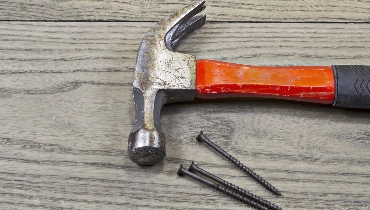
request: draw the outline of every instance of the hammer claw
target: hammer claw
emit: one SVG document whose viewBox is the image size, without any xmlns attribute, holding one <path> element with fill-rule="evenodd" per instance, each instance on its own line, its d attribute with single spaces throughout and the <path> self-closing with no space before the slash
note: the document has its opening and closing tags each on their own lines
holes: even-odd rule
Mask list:
<svg viewBox="0 0 370 210">
<path fill-rule="evenodd" d="M 179 26 L 179 27 L 174 34 L 169 34 L 169 33 L 165 36 L 171 36 L 171 49 L 175 50 L 179 44 L 179 41 L 186 36 L 191 33 L 195 30 L 199 28 L 203 25 L 205 24 L 206 16 L 207 15 L 203 14 L 191 18 L 184 23 Z M 168 43 L 166 43 L 166 46 L 168 46 Z"/>
<path fill-rule="evenodd" d="M 196 4 L 194 8 L 187 13 L 183 18 L 172 27 L 170 31 L 166 34 L 165 41 L 166 46 L 169 50 L 174 51 L 178 45 L 180 40 L 184 37 L 200 27 L 205 24 L 206 16 L 205 14 L 195 16 L 207 7 L 204 5 L 205 1 L 201 1 Z"/>
</svg>

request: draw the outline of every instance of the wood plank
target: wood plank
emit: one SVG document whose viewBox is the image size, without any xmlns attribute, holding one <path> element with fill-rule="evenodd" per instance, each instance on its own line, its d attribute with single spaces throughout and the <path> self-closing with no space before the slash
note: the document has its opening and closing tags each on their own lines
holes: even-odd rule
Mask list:
<svg viewBox="0 0 370 210">
<path fill-rule="evenodd" d="M 185 209 L 239 209 L 247 206 L 187 178 L 176 177 L 176 172 L 179 164 L 188 165 L 193 159 L 201 167 L 279 205 L 284 209 L 370 209 L 370 193 L 368 189 L 370 173 L 369 161 L 370 113 L 366 110 L 351 110 L 311 104 L 264 100 L 199 101 L 165 106 L 162 112 L 162 126 L 167 136 L 167 156 L 164 162 L 152 167 L 138 167 L 126 157 L 127 138 L 134 121 L 134 114 L 131 87 L 137 47 L 151 23 L 47 23 L 1 22 L 0 27 L 0 156 L 0 205 L 5 209 Z M 281 65 L 367 64 L 370 45 L 368 40 L 369 26 L 362 24 L 274 24 L 212 23 L 191 35 L 180 45 L 179 50 L 199 57 L 254 64 Z M 282 191 L 283 197 L 275 197 L 204 145 L 196 142 L 195 138 L 200 130 L 230 153 Z"/>
<path fill-rule="evenodd" d="M 191 0 L 180 1 L 168 0 L 164 1 L 154 0 L 141 0 L 137 1 L 118 0 L 114 1 L 104 0 L 49 1 L 51 0 L 19 1 L 0 0 L 0 20 L 8 20 L 67 21 L 98 21 L 156 21 L 187 5 L 192 4 L 197 1 Z M 342 1 L 330 0 L 325 1 L 315 0 L 305 0 L 301 1 L 289 0 L 279 0 L 275 1 L 263 0 L 256 1 L 252 0 L 238 0 L 230 1 L 210 0 L 206 2 L 208 8 L 206 11 L 209 20 L 218 21 L 262 21 L 285 22 L 360 22 L 370 22 L 370 16 L 369 11 L 370 5 L 368 0 L 363 1 L 351 0 Z"/>
<path fill-rule="evenodd" d="M 370 42 L 368 38 L 370 31 L 370 26 L 366 24 L 269 24 L 251 23 L 208 23 L 184 40 L 179 47 L 178 51 L 195 55 L 200 59 L 213 59 L 257 65 L 318 65 L 351 64 L 367 65 L 369 60 Z M 75 72 L 122 72 L 131 73 L 135 64 L 136 52 L 142 38 L 152 25 L 152 23 L 55 23 L 21 22 L 1 22 L 0 27 L 1 50 L 0 57 L 0 74 L 9 73 L 33 73 L 52 72 L 56 73 Z"/>
</svg>

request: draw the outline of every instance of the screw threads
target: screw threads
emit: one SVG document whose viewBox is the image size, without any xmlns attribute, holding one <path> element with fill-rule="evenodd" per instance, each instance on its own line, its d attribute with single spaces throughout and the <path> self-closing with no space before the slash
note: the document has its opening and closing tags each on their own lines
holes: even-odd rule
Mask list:
<svg viewBox="0 0 370 210">
<path fill-rule="evenodd" d="M 236 193 L 231 190 L 228 189 L 220 186 L 220 185 L 215 184 L 215 189 L 216 189 L 222 192 L 227 195 L 228 195 L 232 197 L 249 205 L 258 209 L 264 210 L 268 210 L 268 208 L 264 206 L 263 205 L 251 200 L 244 197 L 239 194 Z"/>
<path fill-rule="evenodd" d="M 281 196 L 281 193 L 274 187 L 261 177 L 258 175 L 253 171 L 241 163 L 240 162 L 240 161 L 230 155 L 230 158 L 228 158 L 231 162 L 237 166 L 238 168 L 246 173 L 251 177 L 256 180 L 256 181 L 262 185 L 271 192 L 277 195 Z"/>
<path fill-rule="evenodd" d="M 208 145 L 214 149 L 226 158 L 235 165 L 241 170 L 246 173 L 271 192 L 277 195 L 281 196 L 281 193 L 274 187 L 250 169 L 244 165 L 238 160 L 229 154 L 214 143 L 208 139 L 204 136 L 202 130 L 199 135 L 198 135 L 196 139 L 199 141 L 203 141 L 204 142 Z"/>
<path fill-rule="evenodd" d="M 208 172 L 203 169 L 200 168 L 193 163 L 195 162 L 192 162 L 188 170 L 191 171 L 195 171 L 219 183 L 224 185 L 229 188 L 243 195 L 247 198 L 259 203 L 271 209 L 276 210 L 281 210 L 281 208 L 247 191 L 234 185 L 235 184 L 230 183 L 227 181 L 222 179 L 215 175 Z"/>
<path fill-rule="evenodd" d="M 224 185 L 232 189 L 248 198 L 265 206 L 271 209 L 276 210 L 281 210 L 281 208 L 259 197 L 234 185 L 226 181 L 225 181 Z"/>
<path fill-rule="evenodd" d="M 236 193 L 233 191 L 219 185 L 201 177 L 195 174 L 184 169 L 182 165 L 181 164 L 177 174 L 180 176 L 185 175 L 187 175 L 221 192 L 242 202 L 247 204 L 260 210 L 267 210 L 270 209 L 254 201 L 240 195 L 241 194 Z"/>
</svg>

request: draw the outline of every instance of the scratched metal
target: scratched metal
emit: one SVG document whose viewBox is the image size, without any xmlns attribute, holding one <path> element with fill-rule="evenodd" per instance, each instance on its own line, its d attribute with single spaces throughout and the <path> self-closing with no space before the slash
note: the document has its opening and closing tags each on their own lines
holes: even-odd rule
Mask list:
<svg viewBox="0 0 370 210">
<path fill-rule="evenodd" d="M 180 40 L 188 34 L 200 27 L 205 23 L 206 15 L 194 16 L 205 8 L 203 0 L 193 5 L 188 6 L 167 18 L 162 19 L 146 34 L 141 43 L 138 51 L 133 84 L 133 93 L 135 108 L 135 124 L 129 136 L 128 143 L 128 154 L 130 159 L 134 162 L 141 165 L 153 165 L 162 161 L 166 154 L 165 147 L 165 143 L 166 139 L 161 127 L 160 120 L 160 112 L 163 104 L 170 103 L 194 100 L 195 94 L 195 87 L 196 65 L 195 56 L 173 52 L 178 45 Z"/>
</svg>

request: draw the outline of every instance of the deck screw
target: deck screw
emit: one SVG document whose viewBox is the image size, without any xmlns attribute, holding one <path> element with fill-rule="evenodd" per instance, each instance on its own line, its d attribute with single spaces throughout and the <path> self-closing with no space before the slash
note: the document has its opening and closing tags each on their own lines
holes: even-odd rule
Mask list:
<svg viewBox="0 0 370 210">
<path fill-rule="evenodd" d="M 281 208 L 247 191 L 234 185 L 234 184 L 227 182 L 227 181 L 220 178 L 219 177 L 208 172 L 203 169 L 200 168 L 194 164 L 194 162 L 193 161 L 189 167 L 188 171 L 192 172 L 194 171 L 199 173 L 217 182 L 226 186 L 240 194 L 243 195 L 249 199 L 254 200 L 254 201 L 264 205 L 265 206 L 271 209 L 276 210 L 281 210 Z"/>
<path fill-rule="evenodd" d="M 180 167 L 177 173 L 179 176 L 186 175 L 190 176 L 190 177 L 203 183 L 221 192 L 234 198 L 260 210 L 267 210 L 270 209 L 254 201 L 240 195 L 240 194 L 233 192 L 233 191 L 219 185 L 201 177 L 195 174 L 184 169 L 182 165 L 180 165 Z"/>
<path fill-rule="evenodd" d="M 281 193 L 275 188 L 261 177 L 254 172 L 250 169 L 241 163 L 235 158 L 222 149 L 204 136 L 203 133 L 203 131 L 201 131 L 199 135 L 198 135 L 196 139 L 201 142 L 202 141 L 209 145 L 211 147 L 225 157 L 231 162 L 235 165 L 241 170 L 248 174 L 250 176 L 267 189 L 273 193 L 277 195 L 281 196 Z"/>
</svg>

